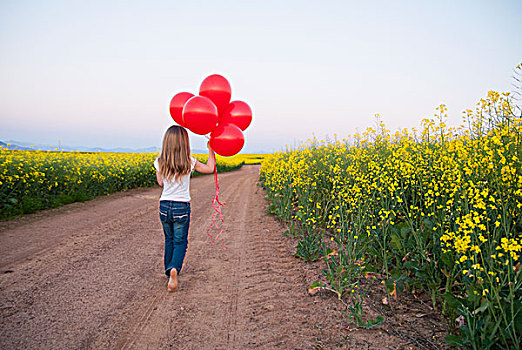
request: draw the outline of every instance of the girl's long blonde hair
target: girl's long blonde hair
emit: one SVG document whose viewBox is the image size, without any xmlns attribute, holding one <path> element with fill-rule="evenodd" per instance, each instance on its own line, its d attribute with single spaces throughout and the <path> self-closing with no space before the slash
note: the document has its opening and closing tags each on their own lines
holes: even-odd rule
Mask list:
<svg viewBox="0 0 522 350">
<path fill-rule="evenodd" d="M 187 131 L 182 126 L 173 125 L 166 131 L 163 139 L 162 148 L 158 161 L 160 174 L 164 179 L 177 181 L 184 175 L 188 175 L 191 171 L 190 145 Z"/>
</svg>

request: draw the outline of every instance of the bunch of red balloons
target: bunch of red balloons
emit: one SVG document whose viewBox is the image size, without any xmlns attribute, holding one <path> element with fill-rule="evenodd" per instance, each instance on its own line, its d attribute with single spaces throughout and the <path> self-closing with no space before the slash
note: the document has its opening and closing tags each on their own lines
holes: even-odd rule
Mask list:
<svg viewBox="0 0 522 350">
<path fill-rule="evenodd" d="M 231 87 L 229 83 L 223 76 L 215 74 L 204 79 L 200 87 L 199 94 L 196 96 L 188 92 L 180 92 L 173 97 L 170 104 L 170 113 L 175 122 L 197 134 L 202 135 L 210 133 L 210 145 L 217 154 L 224 156 L 231 156 L 237 154 L 242 148 L 245 141 L 243 132 L 250 124 L 252 120 L 252 112 L 248 104 L 242 101 L 231 101 Z"/>
</svg>

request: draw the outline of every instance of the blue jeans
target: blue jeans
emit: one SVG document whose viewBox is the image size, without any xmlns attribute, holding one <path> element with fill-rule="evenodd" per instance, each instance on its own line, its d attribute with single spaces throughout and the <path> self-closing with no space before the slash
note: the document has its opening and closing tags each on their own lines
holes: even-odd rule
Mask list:
<svg viewBox="0 0 522 350">
<path fill-rule="evenodd" d="M 162 223 L 165 239 L 164 262 L 165 274 L 170 277 L 170 269 L 175 268 L 179 274 L 181 270 L 186 252 L 187 249 L 191 207 L 189 202 L 165 201 L 160 201 L 159 211 L 161 223 Z"/>
</svg>

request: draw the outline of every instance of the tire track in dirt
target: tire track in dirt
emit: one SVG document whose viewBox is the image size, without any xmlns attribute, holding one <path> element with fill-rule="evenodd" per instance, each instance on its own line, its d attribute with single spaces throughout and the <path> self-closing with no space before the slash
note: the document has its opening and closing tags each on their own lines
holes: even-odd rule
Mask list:
<svg viewBox="0 0 522 350">
<path fill-rule="evenodd" d="M 244 258 L 244 263 L 241 270 L 239 305 L 240 314 L 238 327 L 242 330 L 238 335 L 237 348 L 264 348 L 269 349 L 278 347 L 289 348 L 304 348 L 312 346 L 314 334 L 300 328 L 300 321 L 307 317 L 300 306 L 303 301 L 307 304 L 311 301 L 307 295 L 301 281 L 288 279 L 289 276 L 298 277 L 301 266 L 291 255 L 285 241 L 281 235 L 282 229 L 271 217 L 266 217 L 264 199 L 259 188 L 257 192 L 252 193 L 253 200 L 247 214 L 250 219 L 251 224 L 245 232 L 246 241 L 243 252 Z M 297 276 L 291 272 L 298 272 Z"/>
<path fill-rule="evenodd" d="M 238 216 L 234 216 L 235 220 L 230 220 L 230 223 L 227 222 L 227 228 L 231 225 L 238 228 L 238 234 L 234 236 L 227 235 L 227 241 L 233 240 L 233 246 L 235 251 L 238 252 L 237 257 L 237 263 L 234 265 L 238 268 L 232 268 L 233 272 L 231 290 L 232 288 L 230 307 L 227 315 L 228 317 L 226 347 L 226 349 L 236 348 L 236 338 L 238 307 L 239 290 L 238 281 L 238 270 L 241 270 L 244 259 L 244 249 L 240 249 L 243 247 L 245 239 L 245 234 L 247 222 L 246 218 L 248 209 L 250 204 L 250 196 L 244 190 L 236 193 L 240 194 L 239 199 L 239 202 L 237 198 L 232 199 L 234 204 L 238 203 L 240 208 L 240 212 Z M 251 178 L 245 185 L 245 181 L 237 187 L 241 189 L 248 188 L 255 185 L 255 181 L 253 184 Z M 235 188 L 237 186 L 230 186 L 231 188 Z"/>
</svg>

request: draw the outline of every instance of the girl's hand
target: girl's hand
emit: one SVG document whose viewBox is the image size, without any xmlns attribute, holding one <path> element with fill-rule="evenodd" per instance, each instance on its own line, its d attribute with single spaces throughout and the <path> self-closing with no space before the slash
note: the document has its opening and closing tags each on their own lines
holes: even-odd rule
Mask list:
<svg viewBox="0 0 522 350">
<path fill-rule="evenodd" d="M 207 146 L 209 151 L 209 155 L 207 160 L 207 164 L 204 164 L 198 161 L 196 161 L 195 168 L 195 170 L 201 173 L 205 173 L 210 174 L 208 173 L 213 173 L 215 168 L 215 163 L 216 161 L 214 152 L 210 145 L 210 142 L 207 142 Z"/>
</svg>

